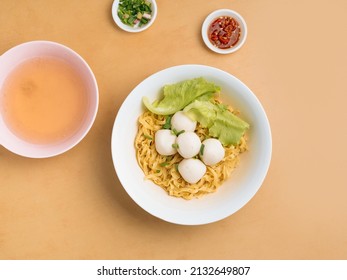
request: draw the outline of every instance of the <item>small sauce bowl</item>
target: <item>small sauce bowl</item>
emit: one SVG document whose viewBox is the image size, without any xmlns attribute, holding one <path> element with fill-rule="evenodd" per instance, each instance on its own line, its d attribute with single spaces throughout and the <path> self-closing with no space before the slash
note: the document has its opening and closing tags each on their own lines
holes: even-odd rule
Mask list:
<svg viewBox="0 0 347 280">
<path fill-rule="evenodd" d="M 121 0 L 114 0 L 112 7 L 112 15 L 113 19 L 119 28 L 120 28 L 125 31 L 135 33 L 143 31 L 149 28 L 154 22 L 156 18 L 158 10 L 157 5 L 155 0 L 146 0 L 151 3 L 151 8 L 152 12 L 151 14 L 151 18 L 148 23 L 144 24 L 141 26 L 130 26 L 122 22 L 118 15 L 118 8 L 120 1 Z"/>
<path fill-rule="evenodd" d="M 204 42 L 209 49 L 217 53 L 222 54 L 227 54 L 232 53 L 240 49 L 245 42 L 247 35 L 247 26 L 245 21 L 241 15 L 236 12 L 232 10 L 226 9 L 221 9 L 213 12 L 209 14 L 206 18 L 203 23 L 201 33 L 202 31 L 202 37 Z M 222 17 L 229 17 L 234 19 L 238 24 L 240 31 L 240 35 L 238 40 L 235 44 L 230 47 L 226 48 L 220 48 L 215 44 L 213 44 L 209 37 L 209 30 L 212 23 L 216 20 Z"/>
</svg>

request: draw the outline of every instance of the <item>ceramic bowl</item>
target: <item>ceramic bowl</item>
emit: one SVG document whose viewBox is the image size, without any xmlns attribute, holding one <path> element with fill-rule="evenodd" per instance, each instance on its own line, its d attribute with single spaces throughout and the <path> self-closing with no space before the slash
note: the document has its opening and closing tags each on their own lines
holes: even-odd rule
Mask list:
<svg viewBox="0 0 347 280">
<path fill-rule="evenodd" d="M 247 26 L 245 21 L 242 16 L 238 13 L 232 10 L 226 9 L 221 9 L 213 12 L 208 15 L 204 21 L 202 27 L 201 32 L 203 40 L 207 47 L 211 50 L 217 53 L 222 54 L 229 54 L 234 52 L 240 49 L 244 44 L 246 40 L 247 36 Z M 240 30 L 240 37 L 237 43 L 233 46 L 229 48 L 225 49 L 218 48 L 216 45 L 211 42 L 208 35 L 208 31 L 211 23 L 218 18 L 225 16 L 234 18 L 239 24 Z"/>
<path fill-rule="evenodd" d="M 152 13 L 151 15 L 151 19 L 148 23 L 138 27 L 134 27 L 124 24 L 120 19 L 118 15 L 118 8 L 120 0 L 116 0 L 113 2 L 112 9 L 112 14 L 113 20 L 114 20 L 118 27 L 127 32 L 135 33 L 144 31 L 145 30 L 149 28 L 154 22 L 157 16 L 158 10 L 157 4 L 155 0 L 147 0 L 152 3 L 151 4 Z"/>
<path fill-rule="evenodd" d="M 247 86 L 234 76 L 217 68 L 203 65 L 181 65 L 162 70 L 148 77 L 137 86 L 133 90 L 127 97 L 119 110 L 115 120 L 112 135 L 112 154 L 115 170 L 122 185 L 132 199 L 147 212 L 161 219 L 172 223 L 184 225 L 200 225 L 215 222 L 231 215 L 246 205 L 259 189 L 267 173 L 271 158 L 272 144 L 270 126 L 265 112 L 261 104 L 255 95 Z M 134 143 L 138 128 L 138 118 L 145 110 L 142 101 L 143 95 L 152 100 L 156 100 L 162 96 L 162 89 L 166 85 L 197 77 L 203 77 L 207 80 L 213 82 L 221 87 L 221 97 L 226 104 L 230 104 L 241 112 L 241 117 L 251 125 L 248 134 L 248 142 L 249 150 L 240 156 L 240 163 L 229 178 L 221 185 L 215 193 L 208 194 L 198 199 L 186 200 L 170 196 L 160 187 L 150 180 L 145 180 L 145 175 L 137 162 Z"/>
<path fill-rule="evenodd" d="M 42 144 L 31 143 L 14 133 L 10 126 L 4 118 L 4 106 L 0 106 L 0 144 L 10 151 L 22 156 L 34 158 L 45 158 L 61 154 L 69 150 L 79 143 L 86 135 L 92 126 L 96 116 L 98 107 L 98 88 L 96 79 L 91 69 L 83 58 L 77 53 L 71 49 L 59 43 L 47 41 L 32 41 L 15 46 L 0 56 L 0 103 L 3 93 L 1 90 L 9 74 L 20 64 L 26 60 L 41 57 L 52 57 L 63 60 L 73 67 L 85 86 L 87 107 L 83 119 L 80 123 L 76 131 L 71 135 L 61 141 L 52 143 Z M 64 114 L 64 107 L 61 107 L 61 114 Z M 46 118 L 43 114 L 41 118 Z"/>
</svg>

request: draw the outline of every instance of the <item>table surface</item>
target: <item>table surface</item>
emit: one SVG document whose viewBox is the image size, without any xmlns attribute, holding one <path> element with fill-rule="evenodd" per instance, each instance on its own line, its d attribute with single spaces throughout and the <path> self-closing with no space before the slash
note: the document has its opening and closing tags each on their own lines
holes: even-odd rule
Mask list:
<svg viewBox="0 0 347 280">
<path fill-rule="evenodd" d="M 136 34 L 126 33 L 117 27 L 111 17 L 112 0 L 53 0 L 49 1 L 1 0 L 0 5 L 0 54 L 18 44 L 33 40 L 50 40 L 64 44 L 79 53 L 90 65 L 98 81 L 100 96 L 100 106 L 94 126 L 82 142 L 71 150 L 59 156 L 46 159 L 31 159 L 18 156 L 0 147 L 0 259 L 347 259 L 347 180 L 346 172 L 347 140 L 346 125 L 347 115 L 346 104 L 347 26 L 345 22 L 347 2 L 343 0 L 319 1 L 256 0 L 244 1 L 158 0 L 158 16 L 152 27 L 144 32 Z M 222 69 L 236 76 L 251 88 L 265 108 L 272 128 L 273 146 L 272 162 L 266 179 L 258 192 L 249 203 L 236 213 L 222 221 L 200 226 L 183 226 L 167 223 L 152 216 L 135 204 L 122 187 L 114 170 L 110 149 L 112 128 L 117 111 L 128 94 L 143 79 L 160 70 L 179 64 L 204 64 Z M 204 45 L 200 33 L 202 22 L 209 13 L 222 7 L 238 11 L 248 23 L 248 39 L 239 51 L 229 55 L 220 55 L 212 52 Z"/>
</svg>

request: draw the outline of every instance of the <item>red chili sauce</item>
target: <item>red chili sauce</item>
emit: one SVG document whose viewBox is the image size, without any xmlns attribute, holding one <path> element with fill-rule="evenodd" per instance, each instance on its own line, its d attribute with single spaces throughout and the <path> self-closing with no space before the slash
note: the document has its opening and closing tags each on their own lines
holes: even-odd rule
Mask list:
<svg viewBox="0 0 347 280">
<path fill-rule="evenodd" d="M 234 18 L 227 16 L 221 16 L 214 20 L 210 25 L 208 31 L 208 37 L 212 44 L 221 49 L 227 49 L 232 47 L 237 44 L 239 40 L 241 31 L 239 24 Z"/>
</svg>

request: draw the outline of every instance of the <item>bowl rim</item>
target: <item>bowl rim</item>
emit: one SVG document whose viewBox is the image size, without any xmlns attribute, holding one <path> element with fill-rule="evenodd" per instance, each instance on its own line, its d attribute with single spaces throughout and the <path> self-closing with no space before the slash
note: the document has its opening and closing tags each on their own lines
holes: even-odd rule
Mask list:
<svg viewBox="0 0 347 280">
<path fill-rule="evenodd" d="M 235 213 L 247 204 L 254 196 L 262 185 L 267 174 L 270 165 L 272 152 L 272 141 L 270 125 L 264 109 L 258 99 L 250 89 L 241 81 L 229 73 L 214 67 L 204 65 L 192 64 L 178 65 L 161 70 L 151 75 L 138 84 L 127 96 L 118 110 L 114 123 L 111 138 L 111 151 L 113 163 L 119 181 L 124 189 L 136 204 L 152 215 L 167 222 L 182 225 L 201 225 L 219 221 L 230 216 Z M 169 207 L 166 209 L 157 209 L 153 199 L 150 204 L 140 194 L 136 192 L 136 186 L 127 184 L 132 180 L 130 177 L 136 177 L 136 170 L 132 170 L 131 175 L 127 175 L 130 167 L 122 162 L 122 153 L 125 153 L 126 147 L 122 146 L 127 140 L 122 137 L 124 133 L 133 135 L 129 131 L 129 127 L 121 123 L 122 119 L 129 116 L 128 106 L 134 106 L 134 99 L 140 98 L 143 95 L 138 92 L 146 83 L 153 82 L 153 79 L 161 79 L 167 70 L 169 75 L 173 71 L 181 71 L 183 69 L 189 73 L 195 69 L 204 69 L 211 72 L 213 71 L 216 77 L 221 75 L 233 79 L 233 82 L 237 81 L 238 86 L 248 90 L 246 94 L 253 104 L 258 109 L 258 113 L 261 114 L 261 119 L 265 128 L 264 133 L 267 142 L 264 143 L 265 156 L 262 160 L 261 166 L 257 165 L 258 172 L 257 176 L 251 178 L 252 182 L 255 182 L 247 193 L 246 197 L 242 197 L 242 201 L 236 205 L 231 207 L 228 203 L 219 209 L 221 213 L 216 211 L 207 217 L 203 217 L 199 214 L 188 212 L 186 216 L 177 214 L 182 211 L 181 209 L 177 210 Z M 141 185 L 145 185 L 145 182 L 142 178 Z M 162 194 L 169 197 L 165 192 Z M 186 202 L 191 204 L 191 201 Z M 132 143 L 126 145 L 132 145 Z M 128 157 L 133 155 L 127 155 Z"/>
<path fill-rule="evenodd" d="M 218 53 L 219 54 L 228 54 L 233 53 L 240 49 L 244 44 L 246 40 L 248 32 L 248 30 L 246 22 L 242 16 L 237 12 L 233 10 L 229 9 L 219 9 L 210 13 L 205 19 L 202 25 L 201 30 L 201 34 L 204 42 L 207 47 L 214 52 Z M 238 43 L 234 46 L 230 48 L 226 49 L 221 49 L 213 45 L 210 41 L 207 35 L 207 31 L 209 26 L 213 20 L 220 16 L 228 16 L 235 17 L 238 22 L 239 22 L 242 34 L 240 39 Z"/>
<path fill-rule="evenodd" d="M 119 19 L 117 11 L 120 0 L 114 0 L 112 6 L 112 17 L 117 26 L 124 31 L 132 33 L 136 33 L 141 32 L 148 29 L 154 22 L 157 16 L 158 10 L 156 0 L 147 0 L 152 3 L 153 7 L 152 12 L 152 17 L 150 21 L 146 24 L 141 27 L 136 28 L 129 26 L 125 24 Z"/>
</svg>

